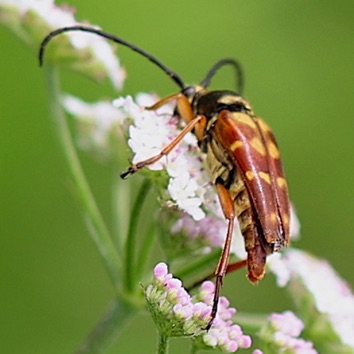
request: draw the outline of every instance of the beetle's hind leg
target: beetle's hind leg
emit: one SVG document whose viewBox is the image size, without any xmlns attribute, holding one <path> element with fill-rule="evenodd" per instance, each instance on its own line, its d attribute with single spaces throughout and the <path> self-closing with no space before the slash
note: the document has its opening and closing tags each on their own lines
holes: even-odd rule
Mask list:
<svg viewBox="0 0 354 354">
<path fill-rule="evenodd" d="M 222 283 L 224 277 L 227 272 L 229 260 L 231 244 L 234 226 L 235 214 L 234 204 L 229 192 L 225 186 L 220 182 L 217 181 L 215 185 L 222 209 L 224 215 L 228 222 L 227 234 L 225 239 L 223 249 L 215 273 L 215 289 L 211 314 L 210 319 L 206 327 L 207 330 L 209 330 L 215 318 L 217 313 L 218 305 Z"/>
</svg>

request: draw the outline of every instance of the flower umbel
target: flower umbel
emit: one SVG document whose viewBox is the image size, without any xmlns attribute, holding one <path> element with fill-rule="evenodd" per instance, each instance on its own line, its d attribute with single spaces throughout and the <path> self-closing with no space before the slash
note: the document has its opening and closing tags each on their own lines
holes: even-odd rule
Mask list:
<svg viewBox="0 0 354 354">
<path fill-rule="evenodd" d="M 211 311 L 211 308 L 204 304 L 200 303 L 194 304 L 191 297 L 183 287 L 181 281 L 173 277 L 172 273 L 168 273 L 168 269 L 167 265 L 163 263 L 159 263 L 154 269 L 154 277 L 152 283 L 145 288 L 145 295 L 149 309 L 153 316 L 154 320 L 158 327 L 167 337 L 172 337 L 198 335 L 202 332 L 204 327 L 207 325 Z"/>
<path fill-rule="evenodd" d="M 171 197 L 165 198 L 165 203 L 170 205 L 173 204 L 190 215 L 196 220 L 202 220 L 205 216 L 204 208 L 206 204 L 211 203 L 206 198 L 208 188 L 212 190 L 207 173 L 202 162 L 198 157 L 200 154 L 195 136 L 190 133 L 181 142 L 170 154 L 152 165 L 147 167 L 151 170 L 160 170 L 165 169 L 169 177 L 167 189 Z M 157 98 L 146 94 L 141 94 L 136 97 L 137 104 L 133 101 L 131 97 L 123 98 L 114 101 L 114 105 L 126 114 L 127 118 L 133 119 L 133 124 L 129 129 L 129 139 L 128 143 L 134 153 L 133 163 L 144 160 L 160 153 L 163 148 L 167 145 L 175 138 L 179 131 L 179 120 L 173 114 L 173 106 L 167 104 L 156 111 L 146 110 L 142 108 L 156 103 Z"/>
<path fill-rule="evenodd" d="M 110 101 L 102 101 L 91 103 L 85 102 L 78 98 L 71 95 L 65 95 L 63 98 L 63 105 L 66 111 L 75 118 L 77 141 L 79 148 L 96 156 L 102 161 L 113 160 L 123 160 L 124 151 L 121 147 L 124 143 L 125 138 L 128 128 L 128 123 L 125 115 L 118 109 L 114 107 Z"/>
<path fill-rule="evenodd" d="M 55 39 L 51 45 L 46 56 L 46 60 L 64 65 L 87 76 L 96 80 L 100 80 L 108 78 L 116 89 L 121 89 L 125 78 L 125 72 L 120 66 L 119 61 L 114 52 L 113 47 L 102 38 L 91 34 L 75 32 L 76 33 L 65 34 Z M 0 0 L 0 23 L 4 24 L 11 29 L 23 40 L 29 45 L 37 50 L 40 43 L 48 33 L 59 28 L 80 24 L 74 17 L 74 9 L 64 5 L 56 5 L 54 0 Z"/>
<path fill-rule="evenodd" d="M 217 315 L 209 331 L 202 336 L 199 341 L 199 345 L 204 346 L 205 345 L 225 350 L 229 352 L 235 352 L 241 348 L 249 348 L 252 343 L 250 336 L 243 334 L 241 327 L 233 322 L 232 319 L 237 312 L 235 308 L 230 307 L 230 303 L 226 297 L 220 296 Z M 199 292 L 192 298 L 196 301 L 201 301 L 206 304 L 211 308 L 212 307 L 215 287 L 214 283 L 210 281 L 205 281 L 200 287 Z"/>
<path fill-rule="evenodd" d="M 268 322 L 269 321 L 261 331 L 260 336 L 268 350 L 265 353 L 276 353 L 299 354 L 315 354 L 318 352 L 313 348 L 313 343 L 305 340 L 299 337 L 304 327 L 304 325 L 300 319 L 291 311 L 286 311 L 282 313 L 274 313 L 268 317 Z"/>
<path fill-rule="evenodd" d="M 303 251 L 295 249 L 290 249 L 282 255 L 273 255 L 270 259 L 270 268 L 274 273 L 280 286 L 288 285 L 290 293 L 303 316 L 308 331 L 313 339 L 317 338 L 319 342 L 325 343 L 326 349 L 337 353 L 346 353 L 349 347 L 352 352 L 354 348 L 354 296 L 347 283 L 342 280 L 329 264 L 327 261 L 319 259 Z"/>
<path fill-rule="evenodd" d="M 224 297 L 220 298 L 218 313 L 211 328 L 207 333 L 204 329 L 210 318 L 212 301 L 214 292 L 214 284 L 208 281 L 203 283 L 197 294 L 192 298 L 183 287 L 181 281 L 175 278 L 168 271 L 167 265 L 163 263 L 159 263 L 154 270 L 154 279 L 145 289 L 145 295 L 149 309 L 158 328 L 167 337 L 174 337 L 189 336 L 193 337 L 194 345 L 203 348 L 216 348 L 230 352 L 235 352 L 240 348 L 249 348 L 251 345 L 251 338 L 243 333 L 241 327 L 232 322 L 232 317 L 236 311 L 236 309 L 229 307 L 229 301 Z"/>
</svg>

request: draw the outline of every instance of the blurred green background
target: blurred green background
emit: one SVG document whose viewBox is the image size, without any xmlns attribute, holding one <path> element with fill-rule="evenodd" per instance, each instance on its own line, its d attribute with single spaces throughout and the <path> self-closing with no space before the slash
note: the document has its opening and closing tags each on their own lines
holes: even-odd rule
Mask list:
<svg viewBox="0 0 354 354">
<path fill-rule="evenodd" d="M 291 198 L 296 206 L 302 227 L 302 238 L 296 245 L 327 259 L 349 283 L 354 284 L 354 236 L 353 139 L 354 123 L 354 14 L 352 1 L 288 1 L 278 0 L 236 1 L 187 0 L 173 1 L 119 1 L 67 0 L 68 4 L 77 8 L 77 19 L 85 19 L 144 48 L 175 70 L 188 82 L 198 82 L 215 61 L 223 57 L 237 57 L 243 64 L 246 75 L 245 95 L 252 103 L 257 114 L 266 119 L 278 138 L 290 187 Z M 59 354 L 71 353 L 103 312 L 112 296 L 112 288 L 82 220 L 80 211 L 70 188 L 67 168 L 54 133 L 54 128 L 48 116 L 48 105 L 42 71 L 38 67 L 36 53 L 26 47 L 5 28 L 0 27 L 0 179 L 0 209 L 0 352 L 8 354 Z M 244 274 L 232 274 L 226 279 L 223 291 L 241 311 L 282 311 L 289 303 L 285 291 L 276 288 L 271 275 L 255 288 L 245 281 Z M 155 91 L 161 96 L 176 92 L 176 87 L 161 72 L 145 60 L 123 47 L 118 52 L 128 74 L 124 94 L 140 91 Z M 151 319 L 146 315 L 134 319 L 109 353 L 151 353 L 155 351 L 156 334 Z M 83 163 L 105 217 L 109 223 L 111 171 L 83 155 Z M 63 87 L 67 91 L 92 100 L 115 95 L 108 85 L 98 85 L 70 72 L 63 72 Z M 233 83 L 226 69 L 213 83 L 214 88 L 233 88 Z M 172 342 L 172 353 L 186 352 L 187 343 L 181 340 Z"/>
</svg>

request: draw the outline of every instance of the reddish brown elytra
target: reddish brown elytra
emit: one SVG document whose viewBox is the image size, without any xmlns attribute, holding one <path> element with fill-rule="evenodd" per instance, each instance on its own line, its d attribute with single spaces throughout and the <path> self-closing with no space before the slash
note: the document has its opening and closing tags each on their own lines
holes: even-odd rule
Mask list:
<svg viewBox="0 0 354 354">
<path fill-rule="evenodd" d="M 176 112 L 186 123 L 185 127 L 168 146 L 157 155 L 133 165 L 120 176 L 124 178 L 157 161 L 174 149 L 188 132 L 193 132 L 198 139 L 201 150 L 206 153 L 212 180 L 215 186 L 228 227 L 224 245 L 215 273 L 216 281 L 212 312 L 206 329 L 210 328 L 217 312 L 218 301 L 223 279 L 226 273 L 243 265 L 247 265 L 250 282 L 256 282 L 263 278 L 265 272 L 266 256 L 287 246 L 289 242 L 289 228 L 290 206 L 287 185 L 280 159 L 280 154 L 274 136 L 266 123 L 255 115 L 248 101 L 235 92 L 226 90 L 214 91 L 207 90 L 210 80 L 220 68 L 226 65 L 232 65 L 239 80 L 238 91 L 242 93 L 242 71 L 238 62 L 232 59 L 222 59 L 213 66 L 199 85 L 187 86 L 180 77 L 154 57 L 136 46 L 113 35 L 95 28 L 80 26 L 73 26 L 58 29 L 50 33 L 42 42 L 39 55 L 41 64 L 43 60 L 44 50 L 48 42 L 57 35 L 65 32 L 80 31 L 93 33 L 128 47 L 148 59 L 169 75 L 182 90 L 178 93 L 168 96 L 147 109 L 154 110 L 173 100 L 177 103 Z M 247 260 L 232 264 L 228 264 L 235 217 L 238 219 L 244 239 L 247 253 Z"/>
</svg>

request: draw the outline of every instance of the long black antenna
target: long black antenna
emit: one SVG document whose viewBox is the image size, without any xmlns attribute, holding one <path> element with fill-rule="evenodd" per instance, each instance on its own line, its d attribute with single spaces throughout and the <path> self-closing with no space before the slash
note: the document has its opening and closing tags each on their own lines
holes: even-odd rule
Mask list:
<svg viewBox="0 0 354 354">
<path fill-rule="evenodd" d="M 235 70 L 236 78 L 237 85 L 236 86 L 238 94 L 242 94 L 244 87 L 244 77 L 242 67 L 240 63 L 234 59 L 230 58 L 226 58 L 220 60 L 214 64 L 212 68 L 210 69 L 205 78 L 201 81 L 200 85 L 205 88 L 209 85 L 212 78 L 220 68 L 228 64 L 233 66 Z"/>
<path fill-rule="evenodd" d="M 45 48 L 49 41 L 54 37 L 64 32 L 79 31 L 92 33 L 110 40 L 117 43 L 125 46 L 138 53 L 146 58 L 156 65 L 166 73 L 183 91 L 187 86 L 183 81 L 179 75 L 170 69 L 153 56 L 142 49 L 114 35 L 99 29 L 92 27 L 87 27 L 79 25 L 74 25 L 76 26 L 63 27 L 53 31 L 48 34 L 41 43 L 39 53 L 39 62 L 42 67 L 43 61 Z"/>
</svg>

